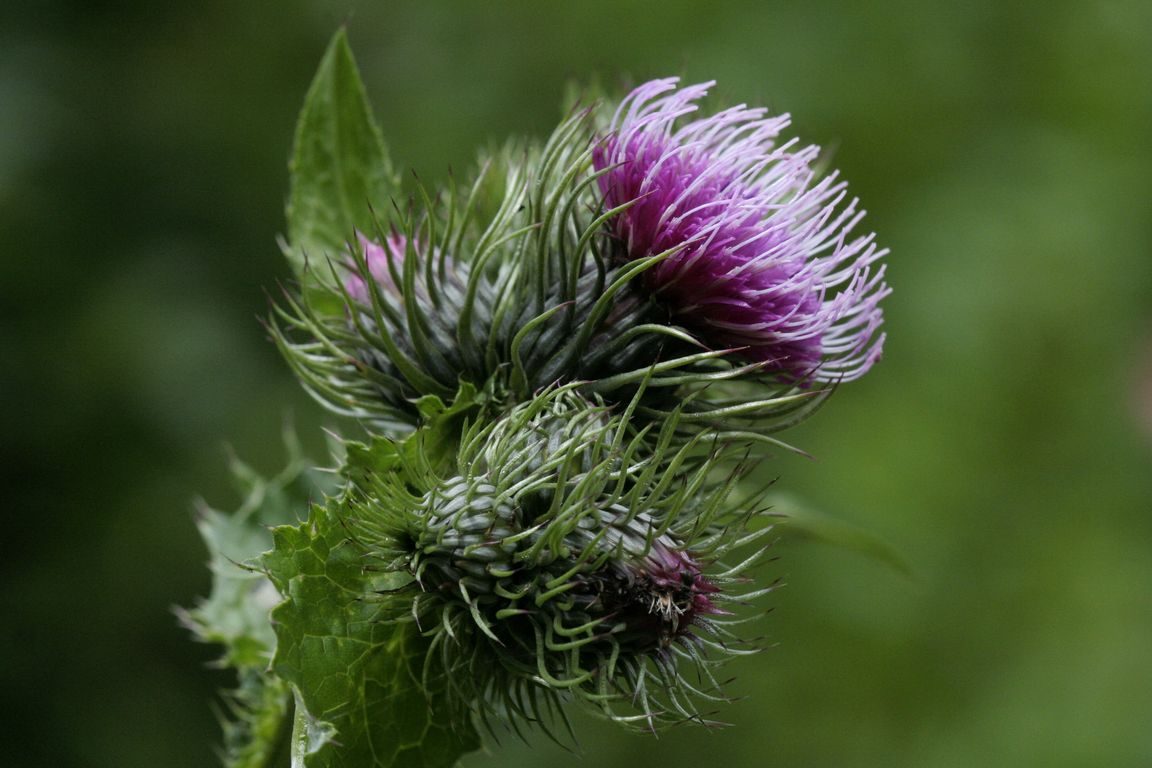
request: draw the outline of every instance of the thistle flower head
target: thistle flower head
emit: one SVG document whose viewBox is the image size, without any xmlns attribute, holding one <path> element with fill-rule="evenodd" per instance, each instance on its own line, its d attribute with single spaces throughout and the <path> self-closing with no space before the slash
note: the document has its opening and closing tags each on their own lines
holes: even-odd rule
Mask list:
<svg viewBox="0 0 1152 768">
<path fill-rule="evenodd" d="M 455 476 L 437 480 L 423 495 L 404 506 L 396 502 L 404 495 L 388 477 L 363 503 L 359 539 L 379 542 L 378 555 L 414 576 L 413 617 L 432 639 L 447 677 L 483 716 L 542 718 L 534 703 L 541 692 L 555 713 L 564 699 L 575 696 L 593 703 L 615 719 L 645 723 L 701 718 L 692 698 L 721 699 L 711 668 L 719 661 L 710 652 L 739 652 L 743 644 L 726 629 L 731 605 L 768 590 L 746 590 L 745 570 L 756 556 L 733 568 L 721 565 L 724 554 L 764 537 L 768 529 L 741 534 L 755 510 L 727 499 L 737 475 L 715 478 L 719 458 L 692 445 L 672 446 L 673 424 L 658 437 L 634 432 L 628 420 L 566 389 L 557 389 L 514 409 L 499 421 L 464 436 Z M 405 507 L 382 519 L 379 510 Z"/>
<path fill-rule="evenodd" d="M 644 282 L 677 321 L 712 346 L 739 347 L 742 355 L 791 380 L 849 380 L 864 374 L 880 355 L 883 342 L 879 302 L 889 291 L 875 262 L 887 252 L 875 246 L 873 235 L 850 236 L 863 215 L 835 173 L 819 178 L 813 167 L 818 147 L 798 148 L 794 140 L 777 146 L 778 135 L 788 124 L 789 116 L 768 117 L 765 110 L 737 106 L 703 118 L 685 121 L 708 91 L 711 83 L 678 88 L 676 78 L 648 82 L 633 91 L 621 104 L 593 155 L 607 210 L 630 204 L 612 223 L 622 261 L 664 254 L 668 257 L 644 273 Z"/>
</svg>

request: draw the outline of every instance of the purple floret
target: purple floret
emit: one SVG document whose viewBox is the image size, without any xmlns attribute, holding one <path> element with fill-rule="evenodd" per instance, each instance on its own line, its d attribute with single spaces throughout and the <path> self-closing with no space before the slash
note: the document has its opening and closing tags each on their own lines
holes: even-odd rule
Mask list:
<svg viewBox="0 0 1152 768">
<path fill-rule="evenodd" d="M 358 242 L 369 273 L 382 290 L 394 293 L 398 290 L 393 281 L 392 268 L 401 269 L 407 248 L 407 237 L 397 233 L 388 234 L 383 245 L 370 240 L 361 233 L 357 233 Z M 357 302 L 364 305 L 371 305 L 371 300 L 368 286 L 355 264 L 349 264 L 343 279 L 344 288 L 350 297 Z"/>
<path fill-rule="evenodd" d="M 819 179 L 812 166 L 820 150 L 813 146 L 797 149 L 795 140 L 776 146 L 778 135 L 789 124 L 789 116 L 766 117 L 766 110 L 737 106 L 704 118 L 685 121 L 712 83 L 679 88 L 675 78 L 648 82 L 634 90 L 620 105 L 605 136 L 595 145 L 593 159 L 606 209 L 633 203 L 611 221 L 624 259 L 638 259 L 672 252 L 642 276 L 645 284 L 679 323 L 711 346 L 738 349 L 738 354 L 794 381 L 841 381 L 861 377 L 880 356 L 883 343 L 881 300 L 890 292 L 877 261 L 888 252 L 875 246 L 873 234 L 850 238 L 850 233 L 864 215 L 834 172 Z"/>
</svg>

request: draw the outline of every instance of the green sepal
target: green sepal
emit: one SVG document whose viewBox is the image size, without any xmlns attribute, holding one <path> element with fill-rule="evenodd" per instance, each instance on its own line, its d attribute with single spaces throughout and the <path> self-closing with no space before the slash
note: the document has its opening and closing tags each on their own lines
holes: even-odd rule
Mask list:
<svg viewBox="0 0 1152 768">
<path fill-rule="evenodd" d="M 344 29 L 340 29 L 332 38 L 307 93 L 296 129 L 291 165 L 290 198 L 287 206 L 288 244 L 285 253 L 302 286 L 307 303 L 322 313 L 343 311 L 338 294 L 322 287 L 332 281 L 330 263 L 346 261 L 347 244 L 355 241 L 356 232 L 375 233 L 378 223 L 375 212 L 385 211 L 399 191 L 399 181 L 391 165 L 380 128 L 375 121 Z"/>
<path fill-rule="evenodd" d="M 305 768 L 368 768 L 447 768 L 481 743 L 466 711 L 449 697 L 443 677 L 426 673 L 428 643 L 406 613 L 410 601 L 390 595 L 413 581 L 409 573 L 375 568 L 363 545 L 355 541 L 345 523 L 352 512 L 335 499 L 327 506 L 314 506 L 308 522 L 274 529 L 275 549 L 263 558 L 263 565 L 286 600 L 272 612 L 278 644 L 272 669 L 293 687 L 298 714 L 293 739 L 294 766 Z"/>
</svg>

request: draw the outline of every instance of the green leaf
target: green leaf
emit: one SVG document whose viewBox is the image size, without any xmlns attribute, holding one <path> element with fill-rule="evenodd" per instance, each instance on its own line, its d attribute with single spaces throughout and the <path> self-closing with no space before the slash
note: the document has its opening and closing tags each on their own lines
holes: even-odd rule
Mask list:
<svg viewBox="0 0 1152 768">
<path fill-rule="evenodd" d="M 461 436 L 468 421 L 477 417 L 491 397 L 487 390 L 478 392 L 471 383 L 463 382 L 451 404 L 447 404 L 437 395 L 426 395 L 414 401 L 421 418 L 419 428 L 400 440 L 375 434 L 366 442 L 348 440 L 340 443 L 343 461 L 340 473 L 353 487 L 363 490 L 370 488 L 372 479 L 400 470 L 415 489 L 427 490 L 424 480 L 430 472 L 441 476 L 454 474 Z"/>
<path fill-rule="evenodd" d="M 255 558 L 272 547 L 271 526 L 298 520 L 307 515 L 309 501 L 321 499 L 331 488 L 331 481 L 315 470 L 301 457 L 293 436 L 287 435 L 290 459 L 286 468 L 274 478 L 265 479 L 236 457 L 231 458 L 230 469 L 244 500 L 235 512 L 225 513 L 200 502 L 197 509 L 197 526 L 209 551 L 213 583 L 210 595 L 192 610 L 181 612 L 182 617 L 201 640 L 221 644 L 225 647 L 224 664 L 237 667 L 266 668 L 275 642 L 267 614 L 278 600 L 274 588 L 256 566 Z"/>
<path fill-rule="evenodd" d="M 396 441 L 384 436 L 373 436 L 370 442 L 346 441 L 341 444 L 345 455 L 341 473 L 353 486 L 362 489 L 369 487 L 372 478 L 392 471 L 401 465 L 401 457 Z"/>
<path fill-rule="evenodd" d="M 405 450 L 410 460 L 420 457 L 434 469 L 444 471 L 455 466 L 456 455 L 465 424 L 479 413 L 485 401 L 484 393 L 478 393 L 475 387 L 467 382 L 463 382 L 451 404 L 447 405 L 436 395 L 426 395 L 415 401 L 421 416 L 421 427 L 405 443 Z"/>
<path fill-rule="evenodd" d="M 230 468 L 244 500 L 234 513 L 222 512 L 200 503 L 196 523 L 208 548 L 213 582 L 210 596 L 192 609 L 177 612 L 201 641 L 223 644 L 224 652 L 220 664 L 237 669 L 239 687 L 222 695 L 227 712 L 223 720 L 225 764 L 234 768 L 257 768 L 272 764 L 289 740 L 289 689 L 267 671 L 276 642 L 268 614 L 279 598 L 273 585 L 257 568 L 256 557 L 273 546 L 269 527 L 305 517 L 309 502 L 330 490 L 331 480 L 314 470 L 302 456 L 292 434 L 285 435 L 290 457 L 287 467 L 279 475 L 267 480 L 234 456 Z"/>
<path fill-rule="evenodd" d="M 813 509 L 790 494 L 770 494 L 765 500 L 775 514 L 774 525 L 778 526 L 785 535 L 792 533 L 857 552 L 881 563 L 906 576 L 912 575 L 912 570 L 903 556 L 891 543 L 872 531 Z"/>
<path fill-rule="evenodd" d="M 291 167 L 291 186 L 287 214 L 289 247 L 285 252 L 311 303 L 328 299 L 330 304 L 335 297 L 319 288 L 322 281 L 330 281 L 329 261 L 343 261 L 349 243 L 355 241 L 356 231 L 370 233 L 376 231 L 375 211 L 385 212 L 399 186 L 379 128 L 374 119 L 344 29 L 333 36 L 310 87 L 297 124 Z"/>
<path fill-rule="evenodd" d="M 287 765 L 291 740 L 290 691 L 286 683 L 265 670 L 245 669 L 240 672 L 239 688 L 227 693 L 225 700 L 233 717 L 223 723 L 224 737 L 224 763 L 229 768 L 272 768 Z"/>
<path fill-rule="evenodd" d="M 293 740 L 294 765 L 309 768 L 448 768 L 466 753 L 479 747 L 479 738 L 465 710 L 449 696 L 444 679 L 424 674 L 428 642 L 407 618 L 407 601 L 387 594 L 412 582 L 408 573 L 372 570 L 362 547 L 352 539 L 342 521 L 346 512 L 334 501 L 328 507 L 314 506 L 310 520 L 299 526 L 283 526 L 274 530 L 275 548 L 262 561 L 285 600 L 273 613 L 278 643 L 273 670 L 294 688 L 298 714 Z"/>
</svg>

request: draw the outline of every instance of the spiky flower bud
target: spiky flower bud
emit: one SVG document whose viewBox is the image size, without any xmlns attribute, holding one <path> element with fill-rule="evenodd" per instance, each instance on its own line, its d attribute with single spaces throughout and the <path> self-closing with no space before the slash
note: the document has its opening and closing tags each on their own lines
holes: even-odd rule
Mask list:
<svg viewBox="0 0 1152 768">
<path fill-rule="evenodd" d="M 589 651 L 604 650 L 614 642 L 628 652 L 639 653 L 668 648 L 672 642 L 689 636 L 697 622 L 720 612 L 709 597 L 720 590 L 702 574 L 699 566 L 672 535 L 658 533 L 649 515 L 637 514 L 620 504 L 593 510 L 559 532 L 537 522 L 537 516 L 499 498 L 493 485 L 457 477 L 432 492 L 426 499 L 409 566 L 424 591 L 466 606 L 480 629 L 505 646 L 516 637 L 502 621 L 524 616 L 544 634 L 545 648 L 552 651 L 587 645 Z M 525 649 L 529 657 L 535 653 L 534 643 Z"/>
<path fill-rule="evenodd" d="M 359 540 L 376 543 L 376 555 L 413 575 L 412 615 L 432 640 L 450 680 L 483 714 L 524 715 L 523 705 L 541 692 L 555 704 L 573 694 L 593 702 L 618 720 L 652 722 L 701 717 L 690 695 L 718 697 L 709 649 L 738 650 L 742 644 L 727 634 L 728 605 L 748 599 L 739 586 L 750 560 L 732 570 L 719 562 L 725 553 L 760 539 L 767 529 L 735 536 L 754 514 L 747 506 L 725 509 L 737 472 L 715 477 L 719 458 L 695 444 L 671 446 L 674 424 L 658 435 L 635 431 L 630 420 L 567 389 L 549 392 L 465 437 L 457 459 L 457 474 L 438 481 L 404 511 L 380 517 L 381 498 L 398 499 L 397 478 L 380 478 L 358 509 Z M 703 684 L 690 681 L 684 663 L 702 673 Z"/>
</svg>

